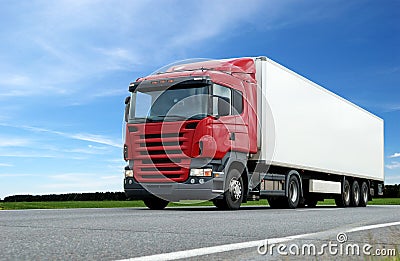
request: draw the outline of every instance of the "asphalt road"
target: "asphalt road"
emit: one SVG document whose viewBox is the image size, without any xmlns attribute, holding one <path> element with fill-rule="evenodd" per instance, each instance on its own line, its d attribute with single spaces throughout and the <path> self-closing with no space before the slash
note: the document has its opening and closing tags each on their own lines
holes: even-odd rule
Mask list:
<svg viewBox="0 0 400 261">
<path fill-rule="evenodd" d="M 184 257 L 194 260 L 261 260 L 280 259 L 280 254 L 275 251 L 272 255 L 261 255 L 257 252 L 259 243 L 253 241 L 268 239 L 269 244 L 283 242 L 292 244 L 311 243 L 320 244 L 331 241 L 336 242 L 336 237 L 339 232 L 346 232 L 348 242 L 373 245 L 374 248 L 381 247 L 388 249 L 400 247 L 400 206 L 369 206 L 365 208 L 353 208 L 319 207 L 311 209 L 275 210 L 268 207 L 249 207 L 236 211 L 219 211 L 214 207 L 183 208 L 168 208 L 162 211 L 155 211 L 139 208 L 109 209 L 26 210 L 22 211 L 0 211 L 0 260 L 116 260 L 149 256 L 148 260 Z M 287 259 L 295 259 L 300 258 L 291 256 Z M 171 253 L 166 255 L 152 256 L 165 253 Z M 284 238 L 297 235 L 297 238 Z M 379 224 L 373 227 L 364 227 Z M 193 251 L 185 250 L 198 249 Z"/>
</svg>

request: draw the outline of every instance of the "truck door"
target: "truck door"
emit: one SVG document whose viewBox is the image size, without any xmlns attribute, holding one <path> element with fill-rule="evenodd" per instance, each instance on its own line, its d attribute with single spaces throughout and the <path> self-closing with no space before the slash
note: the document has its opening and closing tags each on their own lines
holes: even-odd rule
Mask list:
<svg viewBox="0 0 400 261">
<path fill-rule="evenodd" d="M 231 104 L 232 108 L 232 114 L 235 118 L 235 137 L 234 148 L 236 151 L 240 151 L 248 153 L 250 148 L 249 141 L 248 121 L 247 116 L 244 112 L 244 105 L 243 96 L 242 92 L 234 89 L 232 89 L 232 100 Z"/>
<path fill-rule="evenodd" d="M 213 110 L 212 114 L 217 117 L 216 118 L 213 124 L 213 136 L 216 142 L 217 146 L 216 157 L 220 158 L 224 156 L 226 152 L 231 150 L 235 147 L 236 135 L 236 116 L 232 114 L 232 89 L 218 84 L 213 84 Z M 228 111 L 221 112 L 221 107 L 225 107 L 225 106 L 229 105 Z M 228 103 L 223 106 L 218 103 Z M 225 111 L 228 108 L 224 108 Z"/>
</svg>

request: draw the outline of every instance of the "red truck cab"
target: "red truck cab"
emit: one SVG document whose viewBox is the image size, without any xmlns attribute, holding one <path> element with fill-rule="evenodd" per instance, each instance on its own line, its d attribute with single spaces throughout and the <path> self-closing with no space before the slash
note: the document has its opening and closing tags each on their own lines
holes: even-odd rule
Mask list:
<svg viewBox="0 0 400 261">
<path fill-rule="evenodd" d="M 246 198 L 249 189 L 246 168 L 248 155 L 257 153 L 257 117 L 256 113 L 257 97 L 254 60 L 250 58 L 208 61 L 171 66 L 164 72 L 141 78 L 129 85 L 131 96 L 126 101 L 126 130 L 124 149 L 124 158 L 128 164 L 125 168 L 124 188 L 127 196 L 133 199 L 143 199 L 147 206 L 154 209 L 162 209 L 171 201 L 177 201 L 186 199 L 211 200 L 219 207 L 228 208 L 237 208 Z M 227 181 L 227 174 L 233 176 Z"/>
</svg>

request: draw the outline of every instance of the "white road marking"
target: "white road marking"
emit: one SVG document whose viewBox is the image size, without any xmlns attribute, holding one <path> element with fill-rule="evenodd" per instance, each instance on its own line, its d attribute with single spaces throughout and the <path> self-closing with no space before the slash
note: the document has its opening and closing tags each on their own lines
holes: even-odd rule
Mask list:
<svg viewBox="0 0 400 261">
<path fill-rule="evenodd" d="M 400 225 L 400 221 L 396 222 L 386 223 L 357 227 L 349 229 L 345 231 L 338 229 L 317 232 L 284 237 L 252 241 L 222 245 L 217 246 L 200 248 L 167 253 L 145 256 L 132 258 L 128 259 L 120 260 L 118 261 L 147 261 L 145 260 L 154 261 L 161 261 L 174 260 L 193 257 L 224 252 L 243 249 L 255 247 L 258 247 L 268 241 L 269 244 L 275 244 L 289 241 L 302 238 L 307 238 L 316 236 L 321 235 L 330 234 L 340 232 L 345 232 L 347 233 L 359 231 L 369 230 L 373 229 Z"/>
<path fill-rule="evenodd" d="M 150 260 L 148 261 L 174 260 L 179 259 L 199 256 L 224 252 L 243 249 L 248 248 L 257 247 L 265 243 L 265 240 L 258 240 L 252 241 L 247 242 L 237 243 L 222 245 L 211 247 L 207 247 L 180 251 L 161 254 L 152 255 L 133 258 L 122 260 L 118 261 L 145 261 Z M 279 243 L 296 239 L 317 234 L 318 233 L 311 233 L 309 234 L 304 234 L 279 238 L 268 239 L 268 243 Z"/>
<path fill-rule="evenodd" d="M 369 230 L 379 228 L 385 227 L 392 226 L 400 225 L 400 220 L 399 222 L 385 223 L 381 224 L 371 225 L 361 227 L 357 227 L 346 231 L 347 232 L 354 232 L 358 231 Z"/>
</svg>

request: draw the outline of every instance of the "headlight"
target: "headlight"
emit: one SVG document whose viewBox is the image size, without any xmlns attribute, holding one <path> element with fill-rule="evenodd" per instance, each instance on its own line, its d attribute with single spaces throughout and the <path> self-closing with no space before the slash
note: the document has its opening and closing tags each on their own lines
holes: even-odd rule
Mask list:
<svg viewBox="0 0 400 261">
<path fill-rule="evenodd" d="M 133 178 L 133 173 L 134 175 L 133 171 L 134 170 L 125 170 L 125 178 Z"/>
<path fill-rule="evenodd" d="M 190 172 L 190 176 L 200 176 L 211 177 L 212 175 L 212 169 L 191 169 Z"/>
</svg>

